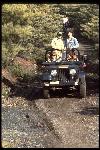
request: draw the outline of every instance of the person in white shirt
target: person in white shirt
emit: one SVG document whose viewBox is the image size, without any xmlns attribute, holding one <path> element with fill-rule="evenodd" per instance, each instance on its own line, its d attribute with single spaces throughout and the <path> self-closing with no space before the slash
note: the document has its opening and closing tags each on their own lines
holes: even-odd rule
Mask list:
<svg viewBox="0 0 100 150">
<path fill-rule="evenodd" d="M 62 32 L 58 32 L 60 33 L 57 33 L 57 37 L 54 38 L 51 43 L 51 48 L 52 46 L 53 51 L 55 54 L 55 58 L 53 59 L 56 59 L 57 61 L 57 59 L 62 57 L 62 52 L 64 49 L 64 43 L 62 35 Z M 60 59 L 59 60 L 60 62 Z"/>
<path fill-rule="evenodd" d="M 60 33 L 57 33 L 57 37 L 56 37 L 52 40 L 51 45 L 53 49 L 63 50 L 64 48 L 64 42 L 62 36 L 62 32 L 58 32 Z"/>
</svg>

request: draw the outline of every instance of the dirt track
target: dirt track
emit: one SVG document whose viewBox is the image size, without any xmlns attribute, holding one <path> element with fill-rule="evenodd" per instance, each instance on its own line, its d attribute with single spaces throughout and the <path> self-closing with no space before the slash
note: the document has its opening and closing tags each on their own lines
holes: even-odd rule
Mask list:
<svg viewBox="0 0 100 150">
<path fill-rule="evenodd" d="M 18 94 L 12 98 L 10 97 L 7 99 L 2 98 L 2 146 L 4 147 L 19 148 L 17 147 L 24 148 L 35 148 L 33 147 L 40 148 L 55 148 L 59 147 L 66 148 L 99 148 L 99 101 L 98 78 L 93 79 L 91 78 L 88 79 L 88 74 L 87 77 L 87 97 L 83 99 L 76 98 L 72 91 L 67 94 L 60 92 L 53 92 L 50 99 L 43 99 L 41 90 L 35 94 L 33 89 L 31 96 L 31 100 L 27 97 L 25 97 L 25 93 L 27 93 L 27 88 L 22 96 L 19 97 Z M 92 47 L 82 42 L 80 46 L 84 53 L 85 49 L 88 52 Z M 19 91 L 20 95 L 21 95 L 21 91 Z"/>
</svg>

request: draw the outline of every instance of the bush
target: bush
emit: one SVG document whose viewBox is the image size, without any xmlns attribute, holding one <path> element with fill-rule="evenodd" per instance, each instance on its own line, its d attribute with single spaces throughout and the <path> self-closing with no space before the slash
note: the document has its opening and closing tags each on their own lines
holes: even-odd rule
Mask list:
<svg viewBox="0 0 100 150">
<path fill-rule="evenodd" d="M 30 69 L 25 69 L 24 67 L 19 64 L 15 63 L 17 64 L 13 63 L 13 65 L 8 66 L 8 69 L 12 76 L 17 77 L 17 79 L 21 81 L 22 82 L 30 83 L 28 82 L 32 83 L 31 82 L 34 77 L 37 70 L 33 69 L 35 68 L 28 70 Z"/>
<path fill-rule="evenodd" d="M 3 83 L 2 84 L 2 98 L 3 98 L 7 99 L 9 95 L 10 89 L 10 88 Z"/>
</svg>

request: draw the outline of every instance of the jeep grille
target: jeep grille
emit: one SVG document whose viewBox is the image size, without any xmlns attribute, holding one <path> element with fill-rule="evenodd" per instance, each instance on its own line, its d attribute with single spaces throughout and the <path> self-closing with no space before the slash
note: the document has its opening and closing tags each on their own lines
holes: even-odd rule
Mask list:
<svg viewBox="0 0 100 150">
<path fill-rule="evenodd" d="M 69 73 L 69 69 L 58 69 L 58 74 L 57 78 L 59 79 L 56 79 L 60 81 L 65 79 L 66 80 L 67 79 L 68 81 L 70 77 Z"/>
</svg>

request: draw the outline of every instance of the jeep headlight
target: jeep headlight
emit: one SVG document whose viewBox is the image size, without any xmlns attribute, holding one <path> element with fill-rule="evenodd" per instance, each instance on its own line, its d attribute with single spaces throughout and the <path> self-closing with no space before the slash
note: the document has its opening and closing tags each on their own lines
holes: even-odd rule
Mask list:
<svg viewBox="0 0 100 150">
<path fill-rule="evenodd" d="M 68 72 L 72 75 L 75 75 L 76 74 L 76 70 L 74 69 L 70 69 L 70 72 Z"/>
<path fill-rule="evenodd" d="M 52 76 L 56 76 L 57 74 L 57 70 L 52 70 L 51 73 Z"/>
</svg>

